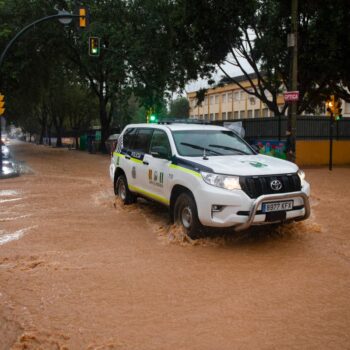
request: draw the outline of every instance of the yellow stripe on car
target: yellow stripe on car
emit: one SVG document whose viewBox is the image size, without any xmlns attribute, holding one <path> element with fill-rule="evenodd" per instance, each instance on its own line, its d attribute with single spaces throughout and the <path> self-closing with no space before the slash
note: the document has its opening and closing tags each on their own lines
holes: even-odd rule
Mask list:
<svg viewBox="0 0 350 350">
<path fill-rule="evenodd" d="M 176 169 L 183 172 L 191 174 L 197 177 L 201 177 L 200 173 L 197 172 L 180 166 L 172 164 L 170 164 L 169 167 L 175 169 Z"/>
<path fill-rule="evenodd" d="M 125 157 L 125 155 L 120 153 L 114 152 L 113 151 L 113 155 L 123 158 Z"/>
<path fill-rule="evenodd" d="M 136 192 L 137 192 L 146 196 L 153 199 L 165 204 L 168 205 L 170 204 L 170 201 L 167 199 L 163 197 L 158 195 L 144 190 L 138 187 L 132 185 L 128 185 L 130 190 Z"/>
</svg>

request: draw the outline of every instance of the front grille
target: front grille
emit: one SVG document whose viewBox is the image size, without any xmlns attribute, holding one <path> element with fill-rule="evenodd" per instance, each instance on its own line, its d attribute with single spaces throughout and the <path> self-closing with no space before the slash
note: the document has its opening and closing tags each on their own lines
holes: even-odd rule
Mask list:
<svg viewBox="0 0 350 350">
<path fill-rule="evenodd" d="M 240 184 L 243 191 L 251 198 L 256 198 L 262 195 L 284 193 L 300 191 L 301 189 L 301 182 L 299 176 L 296 174 L 285 174 L 281 175 L 255 176 L 240 176 Z M 275 180 L 279 180 L 282 185 L 281 189 L 277 190 L 273 190 L 270 183 Z"/>
</svg>

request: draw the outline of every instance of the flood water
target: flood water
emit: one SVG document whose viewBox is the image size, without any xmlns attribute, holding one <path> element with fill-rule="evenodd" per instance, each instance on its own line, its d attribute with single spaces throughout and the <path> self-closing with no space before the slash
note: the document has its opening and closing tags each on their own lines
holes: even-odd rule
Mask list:
<svg viewBox="0 0 350 350">
<path fill-rule="evenodd" d="M 0 349 L 197 349 L 350 349 L 350 249 L 348 212 L 350 201 L 350 168 L 336 168 L 331 172 L 324 168 L 305 169 L 312 188 L 312 214 L 309 220 L 280 227 L 261 227 L 238 233 L 227 230 L 217 230 L 198 240 L 191 240 L 177 227 L 170 224 L 167 210 L 159 205 L 142 200 L 125 207 L 115 198 L 108 173 L 109 157 L 21 143 L 12 146 L 17 159 L 25 163 L 32 170 L 16 178 L 0 181 Z"/>
</svg>

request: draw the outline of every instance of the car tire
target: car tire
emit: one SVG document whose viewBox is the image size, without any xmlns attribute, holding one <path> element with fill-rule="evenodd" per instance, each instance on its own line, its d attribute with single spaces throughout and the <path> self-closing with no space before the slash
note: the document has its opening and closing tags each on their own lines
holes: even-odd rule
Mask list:
<svg viewBox="0 0 350 350">
<path fill-rule="evenodd" d="M 194 199 L 192 195 L 188 193 L 181 193 L 176 200 L 174 208 L 174 219 L 175 223 L 181 226 L 188 236 L 192 239 L 198 239 L 201 235 L 201 231 L 203 228 L 198 218 L 197 206 Z"/>
<path fill-rule="evenodd" d="M 136 200 L 136 196 L 129 190 L 127 180 L 125 176 L 124 175 L 120 175 L 115 182 L 114 191 L 117 196 L 122 200 L 124 204 L 131 204 L 135 202 Z"/>
</svg>

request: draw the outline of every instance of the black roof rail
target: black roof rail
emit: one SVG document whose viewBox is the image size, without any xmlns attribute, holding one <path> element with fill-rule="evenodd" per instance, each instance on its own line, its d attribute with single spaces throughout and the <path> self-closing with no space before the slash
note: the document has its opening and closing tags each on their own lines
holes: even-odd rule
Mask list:
<svg viewBox="0 0 350 350">
<path fill-rule="evenodd" d="M 211 124 L 210 121 L 201 120 L 197 119 L 187 119 L 189 118 L 184 119 L 180 118 L 182 119 L 165 119 L 158 121 L 158 124 L 196 124 L 200 124 L 209 125 Z"/>
</svg>

